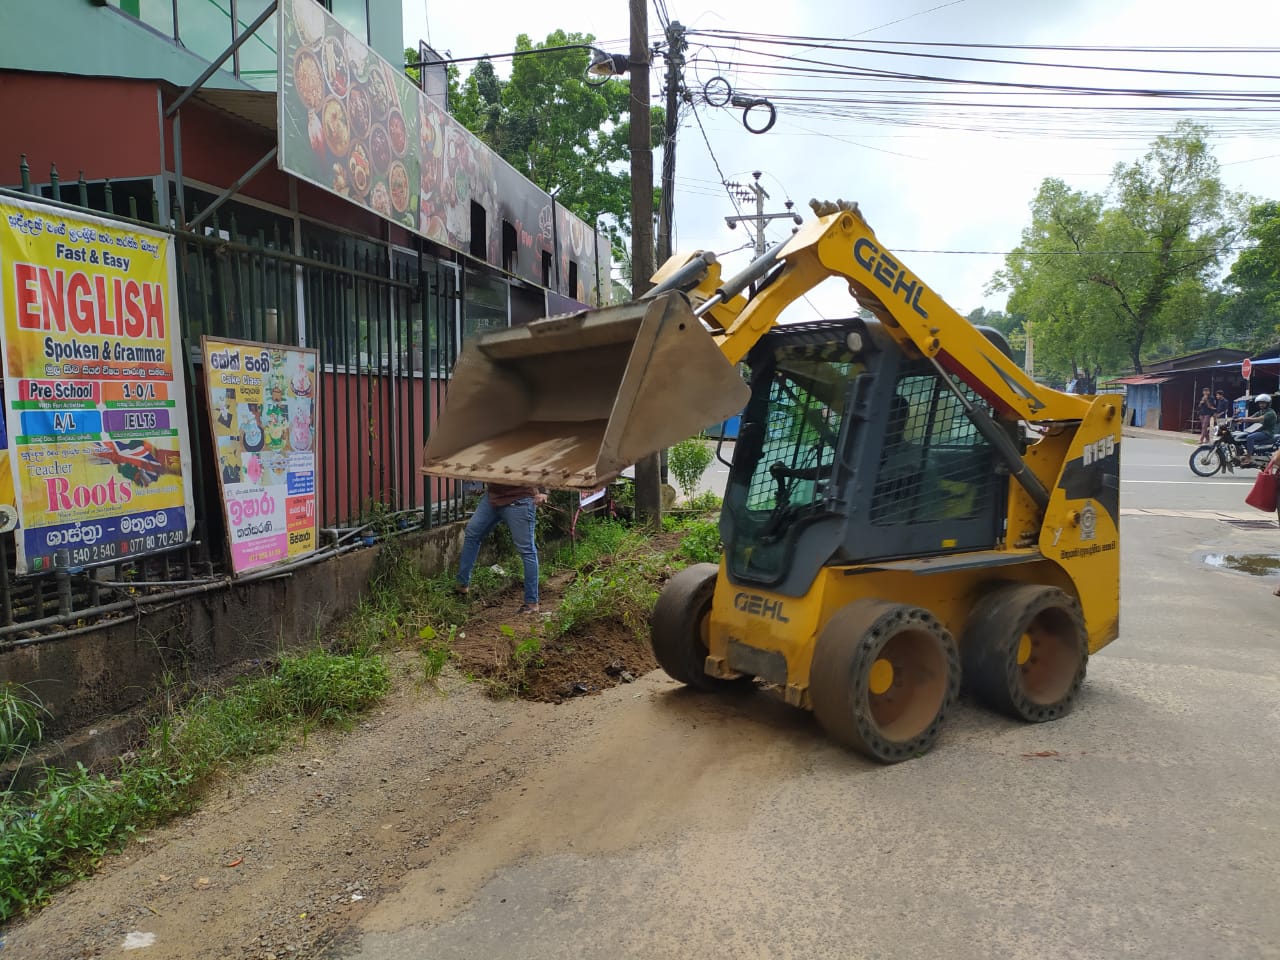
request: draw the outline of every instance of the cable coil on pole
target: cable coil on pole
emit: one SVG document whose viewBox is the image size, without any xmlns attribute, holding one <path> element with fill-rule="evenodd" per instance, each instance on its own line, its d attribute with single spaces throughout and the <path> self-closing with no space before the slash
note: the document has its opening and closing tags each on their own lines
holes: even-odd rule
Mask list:
<svg viewBox="0 0 1280 960">
<path fill-rule="evenodd" d="M 734 93 L 732 86 L 725 77 L 717 75 L 703 83 L 702 94 L 703 101 L 710 106 L 717 107 L 731 106 L 742 110 L 742 122 L 745 129 L 754 134 L 762 134 L 767 132 L 775 125 L 777 117 L 776 107 L 766 98 Z M 757 121 L 753 126 L 752 119 L 752 111 L 764 111 L 767 115 L 762 125 Z"/>
</svg>

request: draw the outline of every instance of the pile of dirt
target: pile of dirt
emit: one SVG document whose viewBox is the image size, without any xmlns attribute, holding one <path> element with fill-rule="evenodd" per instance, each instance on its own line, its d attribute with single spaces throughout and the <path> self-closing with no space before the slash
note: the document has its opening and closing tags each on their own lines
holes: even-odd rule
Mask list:
<svg viewBox="0 0 1280 960">
<path fill-rule="evenodd" d="M 476 602 L 466 623 L 460 629 L 452 645 L 453 663 L 463 673 L 485 679 L 496 693 L 512 694 L 526 699 L 557 703 L 628 682 L 658 667 L 646 636 L 640 636 L 617 616 L 596 620 L 555 639 L 541 643 L 525 665 L 519 665 L 514 656 L 518 644 L 541 631 L 537 616 L 518 613 L 522 600 L 522 589 L 517 586 L 494 598 Z M 574 573 L 561 573 L 548 579 L 541 591 L 541 617 L 548 617 L 556 608 Z"/>
</svg>

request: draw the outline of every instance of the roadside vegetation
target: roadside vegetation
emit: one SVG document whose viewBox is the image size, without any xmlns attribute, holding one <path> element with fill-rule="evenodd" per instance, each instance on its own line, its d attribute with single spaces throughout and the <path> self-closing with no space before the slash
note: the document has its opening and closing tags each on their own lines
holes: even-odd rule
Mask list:
<svg viewBox="0 0 1280 960">
<path fill-rule="evenodd" d="M 390 680 L 385 660 L 367 647 L 338 654 L 318 649 L 298 656 L 283 656 L 270 674 L 243 679 L 224 692 L 198 695 L 179 710 L 160 718 L 149 728 L 144 746 L 109 772 L 92 771 L 80 765 L 70 771 L 47 767 L 37 787 L 24 793 L 11 789 L 0 792 L 0 922 L 44 903 L 55 890 L 92 871 L 104 855 L 138 832 L 192 809 L 213 778 L 320 726 L 342 725 L 386 694 Z M 16 713 L 30 717 L 39 706 L 27 698 Z M 7 704 L 19 698 L 6 690 Z"/>
<path fill-rule="evenodd" d="M 138 833 L 194 809 L 213 781 L 322 728 L 343 728 L 386 695 L 394 680 L 391 656 L 409 649 L 415 675 L 424 683 L 434 683 L 451 659 L 453 646 L 465 630 L 471 603 L 508 592 L 520 581 L 520 565 L 513 548 L 502 540 L 490 562 L 476 569 L 469 598 L 455 594 L 451 574 L 424 575 L 407 551 L 393 540 L 387 544 L 370 589 L 352 614 L 309 652 L 286 655 L 224 689 L 187 696 L 177 688 L 163 699 L 169 704 L 151 724 L 139 747 L 103 770 L 45 768 L 29 790 L 0 782 L 0 923 L 44 904 L 56 890 L 93 871 L 104 857 Z M 623 621 L 642 640 L 648 616 L 662 582 L 681 566 L 718 557 L 717 497 L 702 497 L 664 525 L 669 536 L 653 538 L 616 519 L 579 522 L 576 539 L 545 548 L 544 577 L 567 577 L 560 601 L 540 619 L 499 626 L 512 651 L 503 669 L 481 679 L 494 697 L 520 694 L 548 645 L 605 617 Z M 0 685 L 0 762 L 10 771 L 40 745 L 45 709 L 30 690 Z"/>
</svg>

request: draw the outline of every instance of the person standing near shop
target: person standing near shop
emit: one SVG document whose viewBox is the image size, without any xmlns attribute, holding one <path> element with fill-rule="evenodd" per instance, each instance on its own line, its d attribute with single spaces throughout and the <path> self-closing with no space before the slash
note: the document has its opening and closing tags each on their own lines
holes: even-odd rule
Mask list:
<svg viewBox="0 0 1280 960">
<path fill-rule="evenodd" d="M 1215 394 L 1215 412 L 1216 426 L 1219 427 L 1228 422 L 1230 418 L 1230 402 L 1226 397 L 1223 388 L 1218 388 Z"/>
<path fill-rule="evenodd" d="M 1203 444 L 1210 442 L 1210 426 L 1216 410 L 1210 387 L 1205 387 L 1196 408 L 1196 413 L 1199 418 L 1201 428 L 1199 442 Z"/>
<path fill-rule="evenodd" d="M 539 613 L 539 564 L 535 539 L 536 507 L 548 498 L 534 486 L 513 486 L 490 483 L 466 527 L 456 580 L 456 590 L 463 594 L 468 593 L 471 576 L 483 541 L 500 521 L 506 524 L 523 563 L 524 583 L 524 601 L 519 611 L 522 615 Z"/>
</svg>

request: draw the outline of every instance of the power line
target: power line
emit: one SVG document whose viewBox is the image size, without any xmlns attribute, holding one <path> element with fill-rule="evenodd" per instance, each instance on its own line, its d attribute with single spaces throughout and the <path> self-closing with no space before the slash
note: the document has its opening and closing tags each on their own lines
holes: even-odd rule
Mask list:
<svg viewBox="0 0 1280 960">
<path fill-rule="evenodd" d="M 740 215 L 741 211 L 737 200 L 728 184 L 728 180 L 712 147 L 704 127 L 698 110 L 691 103 L 691 112 L 701 133 L 709 154 L 718 173 L 736 213 Z"/>
<path fill-rule="evenodd" d="M 897 253 L 930 254 L 1035 257 L 1050 256 L 1071 256 L 1078 257 L 1101 256 L 1158 256 L 1165 255 L 1165 251 L 1153 250 L 1106 250 L 1034 251 L 1021 249 L 1007 251 L 973 250 L 919 249 L 893 247 Z M 1207 248 L 1179 248 L 1172 252 L 1181 254 L 1209 255 L 1251 249 L 1250 245 L 1231 244 L 1219 247 Z"/>
<path fill-rule="evenodd" d="M 1104 72 L 1121 72 L 1179 76 L 1190 76 L 1235 79 L 1280 80 L 1280 76 L 1267 74 L 1226 73 L 1217 71 L 1175 70 L 1151 67 L 1119 66 L 976 57 L 953 54 L 928 53 L 905 50 L 879 49 L 869 45 L 848 45 L 843 41 L 834 40 L 818 44 L 807 43 L 811 38 L 794 38 L 777 35 L 760 34 L 748 35 L 733 31 L 689 31 L 704 36 L 734 37 L 769 46 L 803 46 L 804 50 L 819 49 L 853 53 L 1009 66 L 1028 66 Z"/>
</svg>

